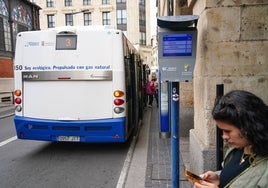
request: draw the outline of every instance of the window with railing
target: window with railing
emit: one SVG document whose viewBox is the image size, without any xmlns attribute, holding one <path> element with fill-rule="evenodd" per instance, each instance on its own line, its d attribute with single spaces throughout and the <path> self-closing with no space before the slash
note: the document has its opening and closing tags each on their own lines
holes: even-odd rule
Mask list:
<svg viewBox="0 0 268 188">
<path fill-rule="evenodd" d="M 92 25 L 92 17 L 91 13 L 84 13 L 84 23 L 85 27 L 87 25 Z"/>
<path fill-rule="evenodd" d="M 54 28 L 55 26 L 55 15 L 47 15 L 47 18 L 48 28 Z"/>
<path fill-rule="evenodd" d="M 103 12 L 102 15 L 102 24 L 105 25 L 111 25 L 110 12 Z"/>
<path fill-rule="evenodd" d="M 126 3 L 126 0 L 116 0 L 117 3 Z"/>
</svg>

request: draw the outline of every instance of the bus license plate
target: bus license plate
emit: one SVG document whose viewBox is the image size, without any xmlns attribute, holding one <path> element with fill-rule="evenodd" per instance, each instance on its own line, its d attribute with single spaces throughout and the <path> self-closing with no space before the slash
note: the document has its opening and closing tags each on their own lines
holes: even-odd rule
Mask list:
<svg viewBox="0 0 268 188">
<path fill-rule="evenodd" d="M 80 137 L 78 136 L 58 136 L 58 141 L 73 142 L 80 142 Z"/>
</svg>

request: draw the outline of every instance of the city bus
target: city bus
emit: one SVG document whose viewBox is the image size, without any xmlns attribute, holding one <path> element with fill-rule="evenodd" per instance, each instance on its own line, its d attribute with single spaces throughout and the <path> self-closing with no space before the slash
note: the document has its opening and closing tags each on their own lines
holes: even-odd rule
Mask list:
<svg viewBox="0 0 268 188">
<path fill-rule="evenodd" d="M 21 32 L 17 35 L 14 67 L 15 89 L 14 93 L 15 113 L 14 120 L 17 136 L 20 139 L 38 140 L 58 142 L 126 142 L 130 136 L 138 131 L 142 121 L 144 95 L 142 85 L 143 66 L 138 52 L 125 36 L 122 31 L 106 26 L 66 26 L 46 30 Z"/>
</svg>

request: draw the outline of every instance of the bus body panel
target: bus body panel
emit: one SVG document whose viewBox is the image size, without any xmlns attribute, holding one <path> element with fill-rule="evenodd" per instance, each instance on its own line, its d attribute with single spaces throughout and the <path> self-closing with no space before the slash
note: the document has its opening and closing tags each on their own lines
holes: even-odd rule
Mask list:
<svg viewBox="0 0 268 188">
<path fill-rule="evenodd" d="M 113 117 L 112 108 L 113 108 L 112 87 L 111 83 L 104 82 L 84 81 L 54 81 L 38 82 L 32 81 L 34 82 L 24 82 L 23 95 L 24 112 L 23 116 L 27 117 L 44 119 L 67 120 L 85 120 L 104 119 Z M 111 95 L 107 95 L 107 93 L 111 93 Z"/>
<path fill-rule="evenodd" d="M 95 28 L 91 26 L 83 27 L 69 27 L 57 28 L 49 30 L 22 32 L 18 34 L 17 39 L 14 69 L 15 85 L 16 90 L 21 90 L 23 95 L 19 96 L 22 100 L 20 105 L 15 104 L 16 107 L 21 106 L 23 110 L 16 110 L 14 119 L 18 137 L 22 139 L 61 141 L 56 137 L 70 135 L 77 136 L 81 135 L 81 142 L 110 142 L 126 141 L 134 129 L 137 129 L 138 119 L 136 111 L 139 108 L 136 94 L 141 87 L 137 85 L 137 71 L 131 69 L 137 68 L 136 62 L 140 59 L 133 56 L 138 56 L 135 50 L 127 40 L 121 31 L 113 29 Z M 57 42 L 58 36 L 62 37 L 73 37 L 75 42 L 71 45 L 71 49 L 61 49 L 63 45 Z M 79 131 L 67 130 L 63 130 L 59 132 L 52 131 L 54 124 L 65 127 L 74 125 L 80 127 Z M 112 94 L 117 90 L 123 91 L 124 95 L 119 99 L 125 101 L 119 105 L 114 102 L 116 97 Z M 45 130 L 37 130 L 29 128 L 34 124 L 38 128 L 43 126 L 48 128 Z M 124 109 L 119 113 L 115 113 L 115 106 Z M 86 126 L 87 130 L 94 129 L 99 126 L 99 131 L 83 131 Z M 104 127 L 110 127 L 110 129 L 103 131 Z M 111 137 L 118 137 L 116 140 Z M 127 63 L 132 66 L 126 66 Z"/>
<path fill-rule="evenodd" d="M 79 142 L 122 142 L 126 141 L 125 130 L 125 118 L 119 118 L 96 120 L 70 121 L 46 120 L 42 119 L 38 119 L 15 116 L 14 120 L 16 127 L 17 135 L 19 139 L 28 139 L 50 141 L 59 141 L 59 138 L 63 136 L 75 136 L 79 137 Z"/>
<path fill-rule="evenodd" d="M 22 112 L 25 117 L 36 117 L 46 119 L 58 119 L 62 118 L 85 119 L 96 119 L 112 117 L 112 96 L 114 89 L 118 89 L 125 90 L 124 85 L 123 65 L 122 56 L 122 39 L 118 40 L 119 35 L 114 35 L 109 32 L 104 30 L 90 31 L 85 30 L 77 31 L 77 50 L 66 52 L 66 50 L 55 50 L 55 44 L 56 32 L 48 30 L 37 32 L 22 32 L 18 38 L 18 45 L 21 49 L 17 49 L 17 59 L 21 60 L 16 63 L 22 66 L 24 71 L 33 71 L 59 72 L 66 71 L 66 77 L 71 77 L 67 73 L 87 71 L 90 75 L 92 71 L 96 73 L 108 70 L 112 70 L 113 74 L 122 79 L 115 78 L 116 82 L 112 81 L 103 83 L 103 81 L 93 83 L 89 81 L 88 86 L 80 79 L 78 85 L 71 78 L 67 84 L 63 81 L 52 81 L 40 80 L 37 84 L 35 80 L 26 81 L 21 83 L 23 93 L 24 107 Z M 98 102 L 101 106 L 101 114 L 91 114 L 87 112 L 99 112 L 95 109 L 99 107 Z M 105 46 L 100 42 L 96 42 L 96 38 L 100 41 L 105 41 Z M 78 111 L 84 115 L 79 116 L 74 113 Z M 21 72 L 15 77 L 22 77 Z M 115 56 L 112 54 L 119 54 L 119 56 Z M 121 113 L 121 117 L 125 115 Z M 74 107 L 78 107 L 76 110 Z"/>
</svg>

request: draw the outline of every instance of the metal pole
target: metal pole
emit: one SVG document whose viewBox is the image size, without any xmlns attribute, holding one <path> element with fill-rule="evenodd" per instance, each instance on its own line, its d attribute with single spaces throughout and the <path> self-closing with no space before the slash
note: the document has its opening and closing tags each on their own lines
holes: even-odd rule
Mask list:
<svg viewBox="0 0 268 188">
<path fill-rule="evenodd" d="M 172 188 L 178 188 L 179 186 L 179 140 L 178 138 L 179 122 L 179 82 L 171 82 L 170 85 L 171 90 L 170 94 L 171 108 L 171 114 L 170 112 L 171 118 L 170 117 L 171 120 L 171 174 Z"/>
<path fill-rule="evenodd" d="M 221 170 L 222 168 L 221 164 L 223 160 L 223 144 L 222 133 L 222 129 L 221 131 L 218 127 L 216 130 L 216 156 L 217 160 L 216 162 L 217 170 Z M 217 85 L 216 86 L 216 98 L 221 97 L 219 96 L 223 96 L 224 90 L 224 86 L 223 84 L 219 84 Z"/>
</svg>

